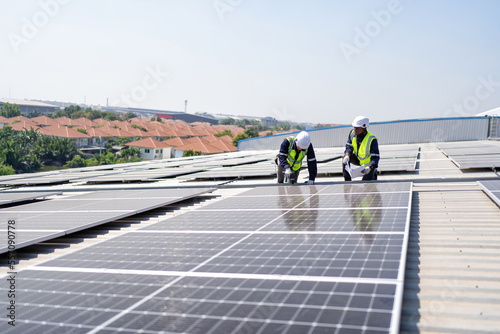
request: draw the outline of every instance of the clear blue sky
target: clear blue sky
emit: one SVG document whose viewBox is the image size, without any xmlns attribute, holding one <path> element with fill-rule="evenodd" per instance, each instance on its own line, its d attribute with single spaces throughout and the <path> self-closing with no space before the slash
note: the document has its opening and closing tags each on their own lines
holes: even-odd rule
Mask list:
<svg viewBox="0 0 500 334">
<path fill-rule="evenodd" d="M 0 98 L 38 99 L 74 102 L 105 105 L 108 97 L 110 105 L 117 105 L 182 111 L 188 99 L 188 112 L 201 112 L 267 116 L 299 122 L 324 123 L 349 123 L 356 115 L 364 114 L 374 121 L 435 117 L 472 115 L 500 106 L 500 0 L 402 0 L 398 1 L 272 0 L 56 0 L 23 1 L 0 0 Z"/>
</svg>

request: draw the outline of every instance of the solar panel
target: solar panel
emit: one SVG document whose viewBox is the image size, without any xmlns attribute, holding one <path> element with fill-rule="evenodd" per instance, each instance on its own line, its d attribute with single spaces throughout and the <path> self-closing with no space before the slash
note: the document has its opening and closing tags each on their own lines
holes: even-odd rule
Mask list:
<svg viewBox="0 0 500 334">
<path fill-rule="evenodd" d="M 477 181 L 477 182 L 483 189 L 486 194 L 495 202 L 500 206 L 500 181 Z"/>
<path fill-rule="evenodd" d="M 199 172 L 204 170 L 202 168 L 182 167 L 172 167 L 170 168 L 153 169 L 143 170 L 128 170 L 121 173 L 114 173 L 110 175 L 105 175 L 88 178 L 81 180 L 77 180 L 77 182 L 92 183 L 126 182 L 149 181 L 155 181 L 160 178 L 175 177 L 175 176 Z"/>
<path fill-rule="evenodd" d="M 95 333 L 131 332 L 236 333 L 328 333 L 332 332 L 397 333 L 399 329 L 412 183 L 365 184 L 350 185 L 260 188 L 241 194 L 236 198 L 247 201 L 248 211 L 235 206 L 231 209 L 213 209 L 231 198 L 185 213 L 71 253 L 19 272 L 23 285 L 17 304 L 24 314 L 15 330 L 30 331 L 68 330 Z M 279 202 L 275 197 L 285 197 L 286 201 L 296 201 L 299 195 L 303 199 L 293 207 L 260 208 L 260 198 Z M 344 198 L 344 207 L 332 207 L 328 198 Z M 370 209 L 375 201 L 380 207 Z"/>
<path fill-rule="evenodd" d="M 256 164 L 231 167 L 219 168 L 210 169 L 210 170 L 179 177 L 178 179 L 183 180 L 192 180 L 215 179 L 229 179 L 251 177 L 268 177 L 276 175 L 276 164 L 269 162 Z"/>
<path fill-rule="evenodd" d="M 7 234 L 9 220 L 16 220 L 16 247 L 20 248 L 57 237 L 108 222 L 173 203 L 208 192 L 214 189 L 192 189 L 159 189 L 139 191 L 132 190 L 97 192 L 70 197 L 63 199 L 57 199 L 13 207 L 0 210 L 0 233 Z M 7 238 L 0 245 L 0 254 L 8 251 Z"/>
<path fill-rule="evenodd" d="M 381 158 L 379 164 L 378 170 L 381 172 L 395 172 L 400 171 L 404 172 L 409 171 L 407 172 L 415 171 L 416 167 L 417 159 L 417 155 L 416 153 L 411 157 L 401 157 Z M 318 164 L 318 173 L 323 174 L 342 174 L 342 163 L 341 158 L 330 162 L 322 164 Z M 404 153 L 405 156 L 408 153 Z"/>
<path fill-rule="evenodd" d="M 62 194 L 62 192 L 47 192 L 43 193 L 37 192 L 9 192 L 3 191 L 5 192 L 0 192 L 0 205 L 3 205 L 18 202 L 30 200 L 40 198 L 44 198 L 49 196 L 58 195 Z"/>
<path fill-rule="evenodd" d="M 472 142 L 464 142 L 442 143 L 438 144 L 439 149 L 453 161 L 460 169 L 481 168 L 491 168 L 500 167 L 500 144 L 493 141 L 476 141 Z"/>
<path fill-rule="evenodd" d="M 500 154 L 490 154 L 492 155 L 470 156 L 450 156 L 451 160 L 461 169 L 480 168 L 491 168 L 500 167 Z"/>
</svg>

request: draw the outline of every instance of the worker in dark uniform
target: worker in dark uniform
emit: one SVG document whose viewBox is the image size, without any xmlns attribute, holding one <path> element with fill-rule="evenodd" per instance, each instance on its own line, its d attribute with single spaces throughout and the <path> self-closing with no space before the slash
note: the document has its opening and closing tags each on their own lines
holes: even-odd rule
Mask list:
<svg viewBox="0 0 500 334">
<path fill-rule="evenodd" d="M 317 174 L 317 164 L 314 149 L 308 133 L 302 130 L 296 137 L 285 138 L 281 145 L 278 157 L 278 170 L 277 175 L 278 183 L 289 183 L 293 184 L 297 182 L 304 157 L 307 157 L 307 163 L 309 174 L 309 179 L 306 184 L 313 185 Z"/>
</svg>

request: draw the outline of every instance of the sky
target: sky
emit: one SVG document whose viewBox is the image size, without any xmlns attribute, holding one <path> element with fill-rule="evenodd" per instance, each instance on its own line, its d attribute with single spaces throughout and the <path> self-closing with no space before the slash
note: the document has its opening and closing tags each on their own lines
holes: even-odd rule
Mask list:
<svg viewBox="0 0 500 334">
<path fill-rule="evenodd" d="M 356 115 L 365 115 L 373 122 L 422 118 L 471 116 L 500 106 L 500 1 L 496 0 L 359 0 L 98 0 L 0 0 L 0 98 L 53 100 L 87 104 L 160 109 L 164 110 L 271 117 L 292 122 L 349 124 Z"/>
</svg>

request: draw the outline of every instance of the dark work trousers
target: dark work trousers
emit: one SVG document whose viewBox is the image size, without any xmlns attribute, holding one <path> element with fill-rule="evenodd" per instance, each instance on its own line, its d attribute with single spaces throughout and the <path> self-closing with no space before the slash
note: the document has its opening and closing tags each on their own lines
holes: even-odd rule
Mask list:
<svg viewBox="0 0 500 334">
<path fill-rule="evenodd" d="M 279 164 L 278 165 L 277 177 L 278 183 L 283 183 L 284 181 L 284 173 L 285 169 Z M 297 182 L 300 171 L 301 170 L 296 170 L 298 171 L 291 171 L 290 179 L 290 183 L 293 184 Z"/>
<path fill-rule="evenodd" d="M 365 181 L 377 180 L 377 170 L 376 168 L 372 168 L 370 172 L 362 177 L 362 180 Z M 345 169 L 345 165 L 346 164 L 342 163 L 342 171 L 344 178 L 345 181 L 351 181 L 352 179 L 350 175 Z M 350 160 L 350 164 L 360 166 L 360 163 L 357 157 L 353 155 L 352 154 L 349 158 Z"/>
</svg>

